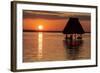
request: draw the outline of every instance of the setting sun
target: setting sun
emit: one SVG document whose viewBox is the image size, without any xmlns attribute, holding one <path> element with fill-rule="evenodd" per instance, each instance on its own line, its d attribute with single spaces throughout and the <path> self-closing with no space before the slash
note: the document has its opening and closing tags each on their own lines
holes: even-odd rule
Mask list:
<svg viewBox="0 0 100 73">
<path fill-rule="evenodd" d="M 43 28 L 42 24 L 41 26 L 40 24 L 38 27 L 39 30 L 42 30 Z"/>
</svg>

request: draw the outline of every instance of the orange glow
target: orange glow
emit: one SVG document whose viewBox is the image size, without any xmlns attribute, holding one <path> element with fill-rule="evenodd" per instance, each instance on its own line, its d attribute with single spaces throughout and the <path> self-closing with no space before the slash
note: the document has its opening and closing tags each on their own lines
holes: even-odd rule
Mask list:
<svg viewBox="0 0 100 73">
<path fill-rule="evenodd" d="M 43 30 L 43 26 L 41 25 L 39 25 L 38 28 L 39 30 Z"/>
<path fill-rule="evenodd" d="M 26 30 L 38 30 L 43 31 L 41 30 L 46 31 L 63 31 L 64 27 L 65 27 L 67 22 L 68 22 L 68 19 L 60 18 L 62 19 L 49 19 L 35 18 L 36 19 L 28 18 L 24 18 L 23 21 L 23 29 Z M 81 20 L 80 23 L 81 23 L 83 28 L 85 31 L 86 32 L 90 32 L 91 31 L 90 26 L 91 28 L 91 21 L 89 20 Z M 41 27 L 42 25 L 42 29 Z"/>
</svg>

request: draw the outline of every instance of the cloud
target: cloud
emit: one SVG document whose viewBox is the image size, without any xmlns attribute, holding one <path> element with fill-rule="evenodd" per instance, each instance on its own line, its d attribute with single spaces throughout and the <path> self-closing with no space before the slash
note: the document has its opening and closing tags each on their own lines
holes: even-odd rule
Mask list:
<svg viewBox="0 0 100 73">
<path fill-rule="evenodd" d="M 80 19 L 83 20 L 90 20 L 91 16 L 90 13 L 86 13 L 72 12 L 55 12 L 51 11 L 53 12 L 49 11 L 42 11 L 28 10 L 24 10 L 23 13 L 23 17 L 26 18 L 37 18 L 50 19 L 55 19 L 66 18 L 67 19 L 71 17 L 75 17 Z"/>
</svg>

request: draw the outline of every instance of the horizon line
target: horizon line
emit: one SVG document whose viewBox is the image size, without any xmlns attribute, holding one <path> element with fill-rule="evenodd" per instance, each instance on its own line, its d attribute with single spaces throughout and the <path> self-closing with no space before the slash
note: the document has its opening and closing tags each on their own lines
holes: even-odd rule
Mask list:
<svg viewBox="0 0 100 73">
<path fill-rule="evenodd" d="M 60 33 L 64 31 L 49 31 L 45 30 L 47 31 L 43 30 L 23 30 L 23 32 L 49 32 L 47 33 L 51 32 L 55 33 L 59 32 L 57 33 L 61 32 Z M 90 32 L 84 32 L 87 33 L 92 33 Z"/>
</svg>

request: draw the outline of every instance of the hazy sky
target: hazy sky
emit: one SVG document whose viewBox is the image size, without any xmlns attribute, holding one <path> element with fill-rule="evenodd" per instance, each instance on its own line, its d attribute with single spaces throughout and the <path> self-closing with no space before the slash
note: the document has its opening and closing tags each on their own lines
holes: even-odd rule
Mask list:
<svg viewBox="0 0 100 73">
<path fill-rule="evenodd" d="M 82 13 L 68 12 L 57 12 L 43 11 L 34 11 L 24 10 L 23 13 L 23 26 L 24 30 L 38 30 L 38 26 L 41 25 L 43 26 L 43 31 L 63 31 L 63 30 L 65 26 L 66 24 L 67 26 L 67 23 L 70 17 L 74 17 L 79 18 L 81 24 L 85 32 L 90 32 L 91 22 L 91 18 L 89 13 Z"/>
</svg>

